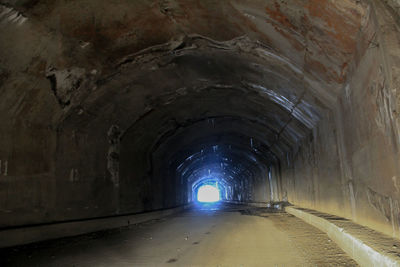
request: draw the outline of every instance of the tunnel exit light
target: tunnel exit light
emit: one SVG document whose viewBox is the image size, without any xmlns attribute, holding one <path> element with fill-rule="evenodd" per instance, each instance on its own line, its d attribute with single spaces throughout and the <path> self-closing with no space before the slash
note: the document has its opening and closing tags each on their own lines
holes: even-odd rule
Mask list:
<svg viewBox="0 0 400 267">
<path fill-rule="evenodd" d="M 197 200 L 200 202 L 216 202 L 220 200 L 220 193 L 218 189 L 218 188 L 215 187 L 210 185 L 202 185 L 198 190 L 197 196 Z"/>
</svg>

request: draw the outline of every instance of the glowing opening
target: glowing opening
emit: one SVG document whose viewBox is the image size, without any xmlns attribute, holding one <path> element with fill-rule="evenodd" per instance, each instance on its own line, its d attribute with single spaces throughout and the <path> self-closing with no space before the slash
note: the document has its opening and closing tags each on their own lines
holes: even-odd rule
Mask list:
<svg viewBox="0 0 400 267">
<path fill-rule="evenodd" d="M 220 193 L 218 189 L 218 188 L 215 187 L 210 185 L 204 185 L 200 187 L 199 188 L 197 194 L 197 200 L 200 202 L 216 202 L 220 200 Z"/>
</svg>

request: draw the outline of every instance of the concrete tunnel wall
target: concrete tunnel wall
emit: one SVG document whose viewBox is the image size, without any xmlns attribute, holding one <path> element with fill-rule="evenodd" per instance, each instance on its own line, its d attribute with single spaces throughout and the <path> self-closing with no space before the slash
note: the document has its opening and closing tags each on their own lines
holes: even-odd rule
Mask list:
<svg viewBox="0 0 400 267">
<path fill-rule="evenodd" d="M 287 201 L 293 204 L 345 217 L 398 238 L 400 234 L 398 127 L 399 45 L 397 1 L 276 1 L 115 1 L 111 4 L 87 0 L 68 2 L 8 0 L 0 4 L 0 121 L 0 228 L 90 218 L 154 210 L 184 205 L 190 198 L 192 185 L 204 177 L 219 177 L 227 185 L 229 200 L 248 202 Z"/>
</svg>

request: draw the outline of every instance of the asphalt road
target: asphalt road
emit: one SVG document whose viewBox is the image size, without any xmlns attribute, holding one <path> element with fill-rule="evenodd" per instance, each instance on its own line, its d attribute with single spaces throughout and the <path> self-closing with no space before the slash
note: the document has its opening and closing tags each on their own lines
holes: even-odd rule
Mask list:
<svg viewBox="0 0 400 267">
<path fill-rule="evenodd" d="M 222 204 L 196 205 L 193 209 L 176 215 L 123 228 L 75 237 L 40 243 L 22 247 L 7 249 L 0 251 L 1 266 L 356 266 L 356 263 L 352 260 L 325 234 L 295 217 L 286 213 L 260 208 Z"/>
</svg>

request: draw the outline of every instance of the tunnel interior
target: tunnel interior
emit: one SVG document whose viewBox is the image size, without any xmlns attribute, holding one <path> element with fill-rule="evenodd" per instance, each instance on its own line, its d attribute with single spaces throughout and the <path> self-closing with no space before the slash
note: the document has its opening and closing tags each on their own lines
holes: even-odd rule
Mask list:
<svg viewBox="0 0 400 267">
<path fill-rule="evenodd" d="M 0 227 L 5 228 L 136 213 L 178 207 L 197 201 L 197 193 L 202 185 L 217 186 L 221 201 L 240 203 L 269 203 L 284 202 L 344 217 L 394 237 L 400 237 L 399 101 L 400 47 L 398 1 L 359 0 L 257 1 L 179 1 L 89 1 L 4 0 L 0 2 L 0 149 Z"/>
</svg>

